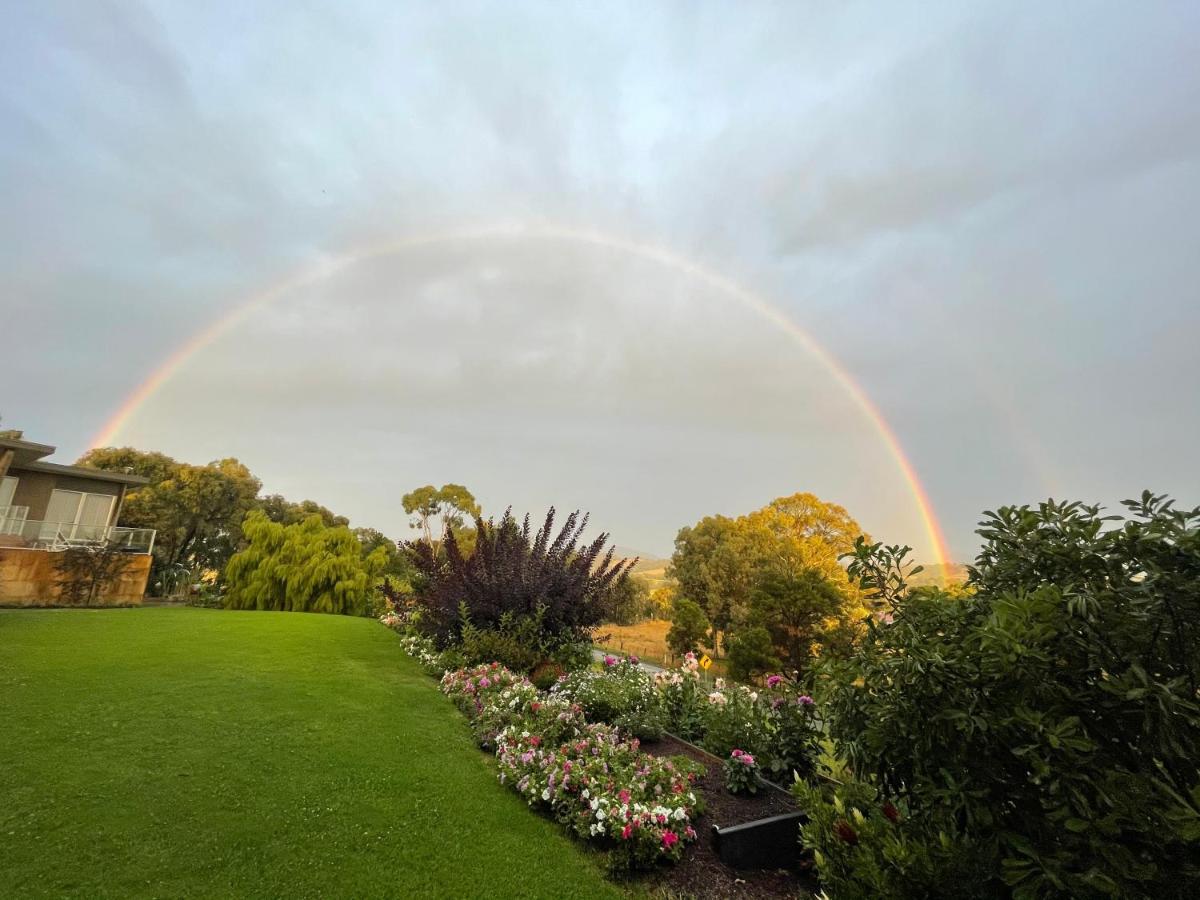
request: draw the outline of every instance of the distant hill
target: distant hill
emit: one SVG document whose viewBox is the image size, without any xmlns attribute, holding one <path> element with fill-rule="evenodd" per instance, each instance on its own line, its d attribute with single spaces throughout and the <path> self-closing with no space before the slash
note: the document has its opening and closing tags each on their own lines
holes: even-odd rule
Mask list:
<svg viewBox="0 0 1200 900">
<path fill-rule="evenodd" d="M 621 546 L 614 546 L 614 558 L 625 560 L 636 558 L 639 560 L 631 572 L 661 577 L 670 560 L 666 558 L 656 557 L 652 554 Z"/>
<path fill-rule="evenodd" d="M 968 573 L 966 564 L 958 563 L 947 563 L 945 564 L 925 564 L 922 571 L 908 579 L 908 584 L 912 587 L 916 587 L 928 585 L 940 585 L 944 583 L 952 584 L 956 583 L 960 584 L 966 581 Z"/>
</svg>

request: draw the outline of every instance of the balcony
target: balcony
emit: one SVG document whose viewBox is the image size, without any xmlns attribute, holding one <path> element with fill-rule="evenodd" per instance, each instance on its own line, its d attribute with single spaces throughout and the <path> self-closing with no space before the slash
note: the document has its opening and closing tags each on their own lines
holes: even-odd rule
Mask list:
<svg viewBox="0 0 1200 900">
<path fill-rule="evenodd" d="M 25 518 L 27 507 L 0 507 L 0 548 L 18 548 L 51 551 L 61 551 L 74 548 L 92 549 L 106 547 L 133 554 L 149 554 L 152 550 L 156 533 L 154 529 L 133 528 L 116 526 L 32 521 Z"/>
</svg>

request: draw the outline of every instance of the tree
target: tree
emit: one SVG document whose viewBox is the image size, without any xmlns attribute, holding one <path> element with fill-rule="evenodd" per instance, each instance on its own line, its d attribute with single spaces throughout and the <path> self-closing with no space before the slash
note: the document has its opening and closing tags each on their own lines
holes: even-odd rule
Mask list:
<svg viewBox="0 0 1200 900">
<path fill-rule="evenodd" d="M 755 626 L 742 629 L 730 637 L 728 657 L 730 676 L 739 680 L 746 681 L 756 676 L 779 671 L 783 664 L 779 657 L 775 655 L 775 648 L 770 631 L 764 626 Z"/>
<path fill-rule="evenodd" d="M 677 656 L 681 657 L 688 652 L 697 651 L 713 626 L 698 603 L 681 596 L 676 598 L 672 615 L 672 624 L 666 638 L 667 646 Z"/>
<path fill-rule="evenodd" d="M 284 525 L 270 521 L 262 511 L 255 511 L 248 516 L 243 526 L 249 545 L 230 559 L 226 572 L 226 607 L 234 609 L 253 609 L 362 615 L 367 612 L 374 581 L 386 562 L 386 552 L 380 547 L 366 554 L 358 539 L 345 526 L 327 527 L 317 513 L 296 524 Z"/>
<path fill-rule="evenodd" d="M 482 510 L 471 493 L 464 485 L 446 484 L 439 489 L 431 485 L 420 487 L 403 496 L 402 503 L 405 512 L 412 516 L 411 527 L 421 532 L 424 540 L 432 549 L 435 555 L 441 550 L 450 534 L 463 528 L 468 518 L 477 518 Z"/>
<path fill-rule="evenodd" d="M 121 523 L 133 527 L 152 528 L 157 530 L 154 552 L 156 573 L 181 565 L 193 569 L 220 570 L 241 544 L 243 518 L 254 508 L 261 483 L 236 459 L 229 458 L 198 466 L 178 462 L 162 453 L 139 451 L 132 448 L 99 448 L 87 452 L 78 461 L 79 465 L 112 471 L 129 471 L 150 479 L 150 483 L 130 489 L 121 514 Z"/>
<path fill-rule="evenodd" d="M 613 610 L 611 619 L 615 624 L 630 625 L 640 621 L 650 614 L 650 591 L 644 579 L 632 574 L 620 581 L 613 588 Z"/>
<path fill-rule="evenodd" d="M 793 570 L 781 564 L 763 572 L 756 585 L 751 610 L 745 624 L 748 629 L 760 631 L 766 635 L 771 656 L 789 672 L 802 672 L 823 644 L 845 649 L 858 631 L 858 623 L 868 615 L 866 609 L 848 602 L 847 597 L 817 569 Z M 732 661 L 733 645 L 731 640 L 730 655 Z M 743 648 L 750 646 L 743 640 Z"/>
<path fill-rule="evenodd" d="M 349 524 L 349 519 L 335 514 L 324 506 L 311 500 L 304 500 L 295 504 L 277 493 L 259 498 L 256 506 L 263 511 L 271 521 L 287 525 L 302 521 L 309 515 L 318 514 L 327 527 L 344 526 Z"/>
<path fill-rule="evenodd" d="M 861 609 L 858 590 L 848 579 L 838 557 L 852 549 L 862 530 L 841 505 L 826 503 L 808 492 L 775 499 L 763 508 L 735 519 L 720 516 L 708 517 L 678 533 L 669 573 L 678 582 L 680 594 L 700 605 L 717 631 L 724 633 L 744 627 L 767 624 L 755 607 L 766 599 L 760 584 L 773 572 L 798 573 L 813 571 L 825 578 L 846 602 L 842 620 Z M 784 647 L 776 647 L 784 655 L 790 655 Z"/>
<path fill-rule="evenodd" d="M 369 554 L 378 549 L 382 549 L 387 560 L 382 570 L 382 574 L 396 580 L 398 590 L 411 590 L 413 578 L 416 572 L 411 560 L 407 554 L 402 551 L 397 543 L 376 529 L 366 527 L 352 528 L 352 532 L 359 541 L 365 553 Z"/>
<path fill-rule="evenodd" d="M 427 539 L 406 544 L 424 580 L 418 598 L 423 610 L 422 625 L 444 645 L 460 642 L 465 626 L 493 630 L 515 620 L 536 620 L 540 636 L 548 644 L 587 640 L 612 611 L 613 595 L 635 561 L 614 562 L 612 549 L 604 550 L 610 536 L 604 532 L 587 545 L 579 543 L 589 518 L 574 511 L 555 533 L 555 510 L 551 508 L 538 532 L 532 532 L 529 515 L 519 524 L 508 509 L 499 521 L 475 518 L 476 550 L 469 558 L 460 551 L 454 530 L 447 531 L 444 552 L 439 553 Z"/>
</svg>

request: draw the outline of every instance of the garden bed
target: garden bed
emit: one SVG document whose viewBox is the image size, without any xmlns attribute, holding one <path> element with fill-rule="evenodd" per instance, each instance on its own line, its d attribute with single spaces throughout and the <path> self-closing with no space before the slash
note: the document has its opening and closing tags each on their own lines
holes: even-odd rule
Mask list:
<svg viewBox="0 0 1200 900">
<path fill-rule="evenodd" d="M 816 894 L 816 882 L 806 872 L 799 845 L 795 848 L 795 869 L 755 870 L 736 870 L 724 864 L 718 855 L 712 826 L 727 827 L 796 811 L 798 807 L 790 795 L 776 787 L 765 785 L 754 795 L 733 795 L 725 788 L 721 761 L 711 754 L 668 735 L 657 742 L 641 744 L 644 751 L 659 757 L 683 755 L 706 767 L 705 773 L 693 787 L 704 798 L 705 810 L 693 823 L 700 837 L 686 849 L 679 864 L 652 877 L 655 884 L 671 891 L 702 900 L 721 898 L 806 898 Z"/>
</svg>

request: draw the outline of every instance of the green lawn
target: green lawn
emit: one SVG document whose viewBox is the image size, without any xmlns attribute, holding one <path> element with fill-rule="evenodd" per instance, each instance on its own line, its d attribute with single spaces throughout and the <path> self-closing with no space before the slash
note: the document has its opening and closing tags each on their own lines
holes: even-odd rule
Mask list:
<svg viewBox="0 0 1200 900">
<path fill-rule="evenodd" d="M 585 854 L 553 823 L 540 819 L 499 782 L 456 711 L 399 648 L 396 636 L 369 620 L 320 615 L 168 609 L 0 611 L 0 897 L 620 897 L 620 890 L 603 880 L 595 857 Z"/>
</svg>

